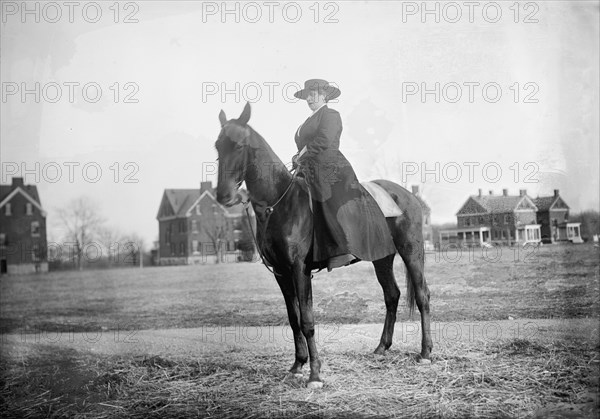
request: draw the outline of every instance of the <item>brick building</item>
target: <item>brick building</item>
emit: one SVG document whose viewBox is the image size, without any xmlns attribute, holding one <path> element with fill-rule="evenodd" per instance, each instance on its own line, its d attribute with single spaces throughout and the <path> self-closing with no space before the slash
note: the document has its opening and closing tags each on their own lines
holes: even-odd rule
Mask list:
<svg viewBox="0 0 600 419">
<path fill-rule="evenodd" d="M 11 185 L 0 185 L 0 274 L 23 274 L 48 271 L 46 225 L 46 213 L 42 206 L 36 185 L 25 185 L 22 177 L 13 177 Z"/>
<path fill-rule="evenodd" d="M 554 190 L 553 196 L 538 197 L 533 200 L 538 209 L 537 216 L 537 221 L 541 228 L 541 238 L 544 243 L 553 243 L 561 241 L 570 241 L 574 243 L 582 243 L 583 241 L 580 235 L 580 223 L 569 223 L 569 207 L 559 195 L 559 190 Z"/>
<path fill-rule="evenodd" d="M 219 257 L 219 261 L 237 261 L 236 254 L 237 243 L 240 238 L 242 217 L 245 213 L 241 204 L 227 208 L 218 203 L 211 182 L 202 182 L 200 189 L 165 189 L 163 195 L 157 216 L 159 224 L 159 238 L 157 255 L 158 265 L 174 265 L 204 263 L 214 261 Z"/>
<path fill-rule="evenodd" d="M 518 195 L 508 195 L 508 189 L 503 189 L 502 195 L 495 195 L 492 190 L 485 196 L 480 188 L 478 194 L 470 196 L 457 213 L 457 229 L 440 231 L 440 242 L 450 241 L 467 245 L 502 244 L 510 245 L 514 243 L 539 243 L 541 239 L 540 226 L 536 219 L 537 208 L 533 200 L 527 195 L 526 190 L 520 190 Z"/>
<path fill-rule="evenodd" d="M 466 245 L 507 244 L 505 245 L 532 243 L 567 241 L 574 243 L 583 243 L 580 234 L 580 223 L 568 223 L 569 207 L 559 195 L 559 190 L 554 190 L 554 196 L 532 198 L 528 196 L 526 190 L 520 190 L 517 196 L 509 195 L 507 189 L 503 189 L 502 195 L 494 195 L 492 190 L 485 196 L 479 188 L 478 194 L 469 197 L 457 213 L 457 229 L 440 231 L 440 243 L 454 242 Z"/>
<path fill-rule="evenodd" d="M 431 224 L 431 209 L 427 203 L 424 200 L 420 192 L 418 185 L 412 185 L 412 193 L 416 196 L 418 200 L 421 205 L 423 217 L 422 231 L 423 235 L 425 249 L 429 250 L 433 248 L 433 228 Z"/>
</svg>

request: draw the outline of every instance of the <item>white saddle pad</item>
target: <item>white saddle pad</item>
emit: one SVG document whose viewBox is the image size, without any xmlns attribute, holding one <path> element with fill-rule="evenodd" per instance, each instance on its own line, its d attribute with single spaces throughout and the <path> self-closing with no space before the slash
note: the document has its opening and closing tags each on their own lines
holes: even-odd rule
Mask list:
<svg viewBox="0 0 600 419">
<path fill-rule="evenodd" d="M 377 184 L 373 182 L 361 182 L 361 184 L 373 197 L 379 206 L 383 213 L 385 217 L 397 217 L 402 215 L 402 211 L 400 208 L 383 188 Z"/>
</svg>

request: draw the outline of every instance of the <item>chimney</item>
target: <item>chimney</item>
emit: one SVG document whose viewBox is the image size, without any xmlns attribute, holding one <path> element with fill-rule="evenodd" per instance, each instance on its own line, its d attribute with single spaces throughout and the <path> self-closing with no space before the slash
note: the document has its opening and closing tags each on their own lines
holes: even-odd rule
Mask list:
<svg viewBox="0 0 600 419">
<path fill-rule="evenodd" d="M 559 191 L 558 189 L 554 189 L 554 197 L 558 197 L 559 195 Z"/>
<path fill-rule="evenodd" d="M 212 192 L 212 182 L 210 181 L 204 181 L 206 182 L 201 182 L 200 187 L 200 194 L 201 194 L 206 191 Z"/>
<path fill-rule="evenodd" d="M 489 195 L 492 196 L 493 196 L 494 192 L 493 194 L 493 190 L 489 190 Z"/>
<path fill-rule="evenodd" d="M 504 189 L 502 190 L 503 192 L 503 196 L 508 196 L 508 189 Z"/>
<path fill-rule="evenodd" d="M 480 197 L 481 199 L 482 195 L 482 189 L 478 189 L 478 197 Z"/>
<path fill-rule="evenodd" d="M 24 181 L 22 177 L 13 177 L 12 180 L 12 187 L 23 187 L 24 185 Z"/>
<path fill-rule="evenodd" d="M 526 195 L 527 193 L 526 189 L 520 189 L 519 192 L 519 196 L 522 197 Z"/>
<path fill-rule="evenodd" d="M 419 186 L 417 185 L 412 185 L 412 193 L 415 195 L 419 195 Z"/>
</svg>

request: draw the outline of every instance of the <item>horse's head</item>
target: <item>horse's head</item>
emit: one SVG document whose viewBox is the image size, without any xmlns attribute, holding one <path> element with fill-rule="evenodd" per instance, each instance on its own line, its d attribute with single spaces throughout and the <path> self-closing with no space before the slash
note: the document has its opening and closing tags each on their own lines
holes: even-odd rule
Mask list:
<svg viewBox="0 0 600 419">
<path fill-rule="evenodd" d="M 248 164 L 248 141 L 251 133 L 251 129 L 247 124 L 250 118 L 251 112 L 250 104 L 247 103 L 242 113 L 238 119 L 228 121 L 222 109 L 219 115 L 219 119 L 222 127 L 218 138 L 215 144 L 218 154 L 218 170 L 217 201 L 226 206 L 231 206 L 240 202 L 240 197 L 237 191 L 242 182 L 244 181 Z"/>
</svg>

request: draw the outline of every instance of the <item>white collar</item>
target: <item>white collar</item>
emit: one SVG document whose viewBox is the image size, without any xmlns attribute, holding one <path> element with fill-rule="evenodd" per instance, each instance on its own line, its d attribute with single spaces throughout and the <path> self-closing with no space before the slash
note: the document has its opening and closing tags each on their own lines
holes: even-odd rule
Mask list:
<svg viewBox="0 0 600 419">
<path fill-rule="evenodd" d="M 324 105 L 325 107 L 327 103 L 326 102 L 324 103 L 318 108 L 314 111 L 313 112 L 310 116 L 312 116 L 318 112 Z"/>
</svg>

